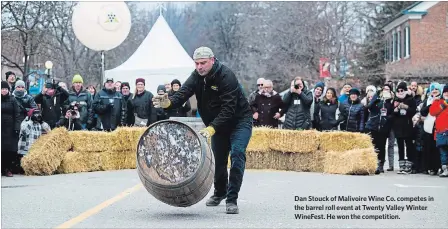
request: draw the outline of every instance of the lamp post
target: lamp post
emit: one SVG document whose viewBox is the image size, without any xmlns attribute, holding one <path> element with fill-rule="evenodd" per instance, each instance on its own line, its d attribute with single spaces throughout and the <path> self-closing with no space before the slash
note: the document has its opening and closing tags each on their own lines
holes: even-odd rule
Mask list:
<svg viewBox="0 0 448 229">
<path fill-rule="evenodd" d="M 45 63 L 45 67 L 47 71 L 47 77 L 51 79 L 52 78 L 51 76 L 51 72 L 53 65 L 54 64 L 50 61 L 46 61 Z M 54 83 L 53 81 L 52 79 L 52 83 Z"/>
</svg>

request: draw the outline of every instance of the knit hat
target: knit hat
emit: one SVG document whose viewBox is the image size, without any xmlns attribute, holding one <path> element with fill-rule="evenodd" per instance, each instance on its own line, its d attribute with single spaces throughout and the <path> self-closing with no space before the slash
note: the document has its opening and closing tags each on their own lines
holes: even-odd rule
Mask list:
<svg viewBox="0 0 448 229">
<path fill-rule="evenodd" d="M 181 86 L 181 82 L 179 80 L 175 79 L 171 82 L 171 86 L 175 85 L 173 84 L 179 84 L 177 85 Z"/>
<path fill-rule="evenodd" d="M 145 79 L 141 78 L 137 78 L 136 80 L 136 84 L 138 84 L 140 82 L 144 84 L 145 86 Z"/>
<path fill-rule="evenodd" d="M 164 85 L 159 85 L 157 89 L 157 93 L 160 91 L 162 91 L 166 93 L 166 89 Z"/>
<path fill-rule="evenodd" d="M 443 85 L 440 84 L 436 82 L 432 82 L 434 83 L 431 83 L 429 88 L 429 92 L 431 92 L 436 89 L 439 90 L 440 93 L 442 93 L 443 89 Z"/>
<path fill-rule="evenodd" d="M 370 90 L 374 92 L 375 94 L 377 90 L 375 86 L 371 85 L 370 85 L 366 87 L 366 92 L 368 92 Z"/>
<path fill-rule="evenodd" d="M 445 84 L 444 88 L 443 86 L 443 92 L 442 93 L 448 92 L 448 84 Z"/>
<path fill-rule="evenodd" d="M 206 59 L 214 57 L 214 53 L 213 52 L 210 48 L 206 47 L 199 47 L 194 51 L 193 58 L 194 60 L 201 59 Z"/>
<path fill-rule="evenodd" d="M 13 72 L 9 71 L 5 73 L 6 79 L 7 81 L 9 77 L 9 76 L 14 75 L 15 77 L 15 74 Z"/>
<path fill-rule="evenodd" d="M 75 75 L 74 76 L 72 80 L 72 83 L 81 83 L 82 84 L 83 83 L 83 79 L 81 75 L 77 74 Z"/>
<path fill-rule="evenodd" d="M 401 89 L 405 91 L 407 91 L 408 90 L 406 82 L 400 82 L 397 87 L 397 92 L 400 88 Z"/>
<path fill-rule="evenodd" d="M 355 94 L 359 96 L 360 96 L 360 92 L 357 88 L 353 88 L 351 89 L 350 89 L 349 93 L 350 95 Z"/>
<path fill-rule="evenodd" d="M 126 86 L 130 89 L 130 84 L 127 82 L 122 82 L 120 90 L 124 89 L 122 88 Z"/>
<path fill-rule="evenodd" d="M 323 90 L 324 90 L 325 86 L 326 85 L 322 82 L 318 82 L 317 84 L 316 82 L 315 89 L 319 87 Z"/>
<path fill-rule="evenodd" d="M 25 85 L 26 86 L 24 81 L 20 80 L 18 80 L 15 84 L 16 89 L 18 87 L 24 87 L 25 89 Z"/>
<path fill-rule="evenodd" d="M 8 88 L 6 89 L 10 90 L 9 84 L 5 81 L 1 81 L 1 89 Z"/>
</svg>

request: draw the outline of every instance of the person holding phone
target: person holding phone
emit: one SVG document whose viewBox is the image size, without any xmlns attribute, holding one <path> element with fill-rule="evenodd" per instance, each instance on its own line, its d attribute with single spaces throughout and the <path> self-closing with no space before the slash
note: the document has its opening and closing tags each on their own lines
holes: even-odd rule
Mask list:
<svg viewBox="0 0 448 229">
<path fill-rule="evenodd" d="M 375 173 L 376 174 L 384 173 L 384 167 L 386 147 L 386 142 L 390 132 L 392 128 L 393 118 L 394 117 L 393 112 L 394 109 L 392 101 L 392 96 L 389 90 L 383 90 L 378 93 L 375 93 L 367 106 L 369 116 L 366 124 L 366 128 L 372 137 L 372 141 L 374 145 L 375 149 L 378 154 L 378 166 Z"/>
</svg>

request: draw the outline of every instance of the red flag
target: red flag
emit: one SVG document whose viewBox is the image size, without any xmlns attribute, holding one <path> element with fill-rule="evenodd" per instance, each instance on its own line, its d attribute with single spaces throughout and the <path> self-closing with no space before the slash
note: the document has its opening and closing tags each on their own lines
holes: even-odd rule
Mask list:
<svg viewBox="0 0 448 229">
<path fill-rule="evenodd" d="M 319 62 L 320 72 L 320 78 L 324 78 L 331 77 L 330 69 L 330 65 L 331 66 L 328 58 L 320 58 L 320 64 Z"/>
</svg>

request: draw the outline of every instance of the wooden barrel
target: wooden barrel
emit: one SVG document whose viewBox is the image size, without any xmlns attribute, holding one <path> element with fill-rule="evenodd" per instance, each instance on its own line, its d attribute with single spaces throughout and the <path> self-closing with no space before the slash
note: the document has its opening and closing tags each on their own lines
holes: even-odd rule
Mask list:
<svg viewBox="0 0 448 229">
<path fill-rule="evenodd" d="M 199 131 L 204 128 L 206 127 L 203 122 L 201 118 L 197 117 L 170 117 L 169 120 L 172 120 L 181 122 L 188 125 L 194 129 L 195 131 Z"/>
<path fill-rule="evenodd" d="M 189 125 L 182 122 L 171 120 L 163 120 L 150 125 L 141 137 L 138 144 L 137 153 L 137 169 L 139 177 L 147 191 L 157 199 L 169 205 L 179 207 L 187 207 L 195 204 L 202 200 L 209 192 L 214 180 L 214 157 L 205 137 L 203 137 Z"/>
</svg>

